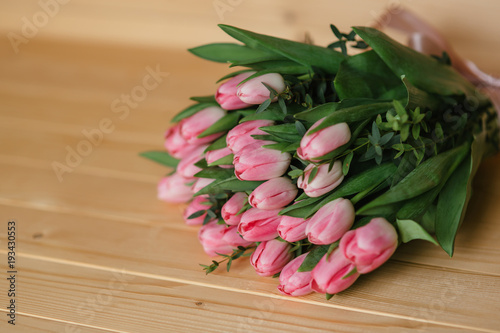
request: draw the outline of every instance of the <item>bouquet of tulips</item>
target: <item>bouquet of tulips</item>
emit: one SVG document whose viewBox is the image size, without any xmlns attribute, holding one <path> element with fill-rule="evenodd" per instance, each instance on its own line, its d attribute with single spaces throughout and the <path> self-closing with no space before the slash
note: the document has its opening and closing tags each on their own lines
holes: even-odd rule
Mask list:
<svg viewBox="0 0 500 333">
<path fill-rule="evenodd" d="M 233 260 L 247 256 L 258 275 L 279 277 L 279 291 L 296 297 L 316 291 L 329 297 L 351 286 L 361 274 L 369 273 L 388 260 L 400 244 L 419 239 L 439 245 L 451 256 L 456 233 L 464 217 L 471 190 L 471 181 L 481 160 L 498 149 L 497 115 L 490 100 L 452 67 L 446 54 L 430 57 L 401 44 L 374 28 L 356 27 L 348 34 L 339 32 L 332 24 L 331 28 L 337 40 L 326 48 L 272 37 L 221 24 L 221 29 L 242 43 L 210 43 L 190 50 L 195 55 L 213 61 L 226 63 L 242 69 L 224 77 L 215 95 L 191 98 L 195 103 L 175 116 L 165 138 L 165 151 L 144 152 L 143 156 L 176 169 L 158 183 L 158 198 L 168 202 L 189 202 L 184 214 L 187 225 L 200 225 L 198 238 L 206 254 L 220 258 L 203 267 L 208 274 L 225 262 L 228 270 Z M 358 49 L 357 55 L 347 55 L 348 50 Z"/>
</svg>

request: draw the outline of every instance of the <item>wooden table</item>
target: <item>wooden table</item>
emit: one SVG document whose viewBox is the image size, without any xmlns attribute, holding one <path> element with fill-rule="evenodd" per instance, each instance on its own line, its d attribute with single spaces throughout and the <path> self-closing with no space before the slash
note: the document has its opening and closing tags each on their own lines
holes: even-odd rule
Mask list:
<svg viewBox="0 0 500 333">
<path fill-rule="evenodd" d="M 187 53 L 184 48 L 215 41 L 230 40 L 215 25 L 220 22 L 292 39 L 302 39 L 307 30 L 318 44 L 324 45 L 333 40 L 327 24 L 334 22 L 345 31 L 349 25 L 369 25 L 389 1 L 357 1 L 347 7 L 346 2 L 317 1 L 313 3 L 279 0 L 266 5 L 264 0 L 176 1 L 73 1 L 55 6 L 54 0 L 46 23 L 39 1 L 5 1 L 0 4 L 0 285 L 0 332 L 346 332 L 500 332 L 500 155 L 485 161 L 478 173 L 468 214 L 459 234 L 453 259 L 431 244 L 416 241 L 401 247 L 393 258 L 380 269 L 359 279 L 353 287 L 328 301 L 320 294 L 297 298 L 284 297 L 276 290 L 277 280 L 257 276 L 247 261 L 235 262 L 230 273 L 222 270 L 206 276 L 197 264 L 209 262 L 196 238 L 197 228 L 184 225 L 181 215 L 183 207 L 156 201 L 156 182 L 167 170 L 137 156 L 137 152 L 162 148 L 162 136 L 172 116 L 189 103 L 188 96 L 212 94 L 217 79 L 230 71 L 225 65 L 209 63 Z M 500 27 L 497 20 L 500 4 L 496 1 L 400 1 L 444 31 L 459 52 L 478 63 L 486 72 L 500 74 Z M 7 230 L 9 220 L 16 221 L 16 326 L 8 325 Z M 152 90 L 143 90 L 144 80 L 152 70 L 160 73 Z M 13 33 L 26 39 L 12 48 Z M 135 103 L 126 104 L 120 99 L 135 93 Z M 53 167 L 67 165 L 59 178 Z M 214 8 L 226 3 L 226 11 L 219 15 Z M 38 26 L 29 35 L 26 20 Z M 94 133 L 89 145 L 85 133 Z M 71 151 L 85 152 L 76 157 Z"/>
</svg>

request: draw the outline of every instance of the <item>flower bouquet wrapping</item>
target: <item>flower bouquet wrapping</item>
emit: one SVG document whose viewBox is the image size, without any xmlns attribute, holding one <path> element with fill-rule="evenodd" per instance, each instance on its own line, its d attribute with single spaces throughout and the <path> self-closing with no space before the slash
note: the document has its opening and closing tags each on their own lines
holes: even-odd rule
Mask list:
<svg viewBox="0 0 500 333">
<path fill-rule="evenodd" d="M 200 225 L 198 236 L 206 254 L 220 258 L 203 267 L 208 274 L 224 263 L 229 271 L 233 260 L 247 256 L 258 275 L 279 277 L 279 290 L 286 295 L 300 296 L 315 291 L 330 296 L 351 286 L 361 274 L 369 273 L 388 260 L 400 244 L 419 239 L 435 243 L 452 256 L 455 236 L 464 217 L 471 190 L 471 182 L 481 160 L 498 149 L 497 114 L 489 98 L 453 68 L 446 53 L 430 56 L 398 43 L 377 29 L 357 26 L 349 33 L 341 33 L 332 24 L 331 29 L 337 40 L 327 47 L 323 47 L 276 38 L 221 24 L 222 30 L 241 43 L 220 43 L 204 45 L 190 50 L 195 55 L 213 61 L 227 63 L 240 69 L 220 79 L 221 83 L 215 95 L 191 98 L 195 103 L 175 116 L 165 138 L 165 151 L 146 152 L 141 155 L 175 169 L 158 183 L 158 199 L 174 203 L 189 202 L 183 216 L 187 225 Z M 347 50 L 358 50 L 355 55 L 348 55 Z"/>
</svg>

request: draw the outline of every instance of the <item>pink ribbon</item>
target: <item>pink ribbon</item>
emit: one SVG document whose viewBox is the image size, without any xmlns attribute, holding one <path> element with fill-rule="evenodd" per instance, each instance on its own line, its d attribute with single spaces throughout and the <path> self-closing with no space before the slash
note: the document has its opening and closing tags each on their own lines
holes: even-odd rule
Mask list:
<svg viewBox="0 0 500 333">
<path fill-rule="evenodd" d="M 409 38 L 408 46 L 421 53 L 439 55 L 444 51 L 449 55 L 453 67 L 479 89 L 490 97 L 498 113 L 500 113 L 500 79 L 494 77 L 481 71 L 474 63 L 466 59 L 461 58 L 452 48 L 443 36 L 433 27 L 419 18 L 414 14 L 397 5 L 389 8 L 380 18 L 373 28 L 381 29 L 385 27 L 393 28 L 407 34 Z"/>
</svg>

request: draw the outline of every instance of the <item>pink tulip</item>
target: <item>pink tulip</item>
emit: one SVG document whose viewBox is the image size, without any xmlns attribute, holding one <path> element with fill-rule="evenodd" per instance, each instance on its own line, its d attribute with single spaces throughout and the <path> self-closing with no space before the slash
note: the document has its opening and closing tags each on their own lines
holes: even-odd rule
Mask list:
<svg viewBox="0 0 500 333">
<path fill-rule="evenodd" d="M 207 146 L 200 146 L 195 149 L 188 155 L 182 159 L 177 166 L 177 172 L 185 178 L 188 179 L 193 179 L 195 174 L 202 170 L 202 169 L 194 165 L 203 158 L 204 154 L 203 153 Z"/>
<path fill-rule="evenodd" d="M 239 225 L 243 213 L 239 214 L 240 210 L 244 207 L 248 200 L 247 194 L 243 192 L 238 192 L 233 195 L 221 208 L 221 215 L 224 221 L 229 225 Z"/>
<path fill-rule="evenodd" d="M 231 254 L 233 250 L 239 246 L 243 246 L 246 247 L 252 245 L 252 243 L 243 239 L 237 232 L 236 226 L 231 226 L 229 227 L 223 224 L 218 224 L 215 220 L 202 226 L 198 234 L 199 241 L 202 245 L 205 252 L 210 256 L 216 256 L 217 253 L 224 254 Z"/>
<path fill-rule="evenodd" d="M 271 210 L 285 207 L 287 205 L 294 200 L 298 192 L 297 188 L 288 177 L 279 177 L 271 179 L 260 185 L 252 192 L 249 198 L 249 202 L 252 207 L 264 210 Z"/>
<path fill-rule="evenodd" d="M 289 262 L 282 270 L 279 278 L 280 284 L 277 289 L 285 295 L 294 296 L 302 296 L 310 293 L 313 291 L 310 285 L 311 279 L 311 272 L 297 272 L 298 268 L 300 267 L 308 253 L 305 253 Z"/>
<path fill-rule="evenodd" d="M 198 217 L 190 219 L 188 217 L 197 212 L 200 211 L 209 209 L 212 206 L 205 203 L 209 203 L 208 196 L 196 196 L 189 204 L 184 211 L 183 216 L 184 220 L 187 225 L 198 225 L 203 224 L 205 218 L 207 214 L 206 212 L 202 215 Z"/>
<path fill-rule="evenodd" d="M 190 154 L 197 146 L 195 145 L 190 145 L 186 140 L 181 134 L 180 129 L 180 124 L 177 124 L 168 129 L 165 135 L 165 148 L 169 154 L 175 158 L 180 159 Z"/>
<path fill-rule="evenodd" d="M 238 152 L 243 148 L 248 145 L 257 142 L 251 135 L 266 135 L 267 133 L 258 128 L 274 125 L 274 122 L 270 120 L 252 120 L 254 121 L 249 121 L 239 124 L 229 131 L 226 138 L 226 142 L 229 149 L 234 153 Z"/>
<path fill-rule="evenodd" d="M 359 276 L 357 272 L 348 277 L 343 278 L 355 269 L 354 264 L 344 257 L 341 251 L 337 247 L 331 254 L 329 258 L 325 255 L 311 272 L 312 279 L 311 284 L 311 288 L 315 291 L 321 293 L 335 294 L 344 290 L 351 286 Z"/>
<path fill-rule="evenodd" d="M 280 223 L 277 229 L 279 236 L 283 239 L 289 242 L 295 242 L 306 238 L 307 237 L 305 232 L 307 224 L 309 220 L 307 219 L 299 218 L 283 215 L 281 219 Z"/>
<path fill-rule="evenodd" d="M 363 274 L 368 273 L 379 267 L 389 259 L 395 251 L 398 245 L 398 236 L 394 227 L 384 218 L 374 218 L 366 225 L 346 233 L 341 239 L 339 247 L 345 257 L 351 261 L 357 268 L 358 272 Z"/>
<path fill-rule="evenodd" d="M 293 254 L 290 251 L 292 247 L 289 243 L 279 241 L 274 239 L 260 243 L 251 256 L 250 261 L 252 265 L 255 269 L 258 275 L 263 276 L 271 276 L 281 271 L 284 266 L 293 258 Z"/>
<path fill-rule="evenodd" d="M 331 191 L 339 185 L 343 181 L 344 177 L 342 169 L 342 162 L 338 160 L 334 162 L 332 169 L 328 171 L 329 167 L 328 163 L 317 166 L 310 164 L 306 167 L 303 174 L 298 179 L 297 186 L 303 190 L 310 197 L 318 197 Z M 310 174 L 315 167 L 317 168 L 317 172 L 313 179 L 309 181 Z"/>
<path fill-rule="evenodd" d="M 195 194 L 210 184 L 215 181 L 215 179 L 203 178 L 196 178 L 196 180 L 192 186 L 192 192 Z"/>
<path fill-rule="evenodd" d="M 215 95 L 215 99 L 223 109 L 230 110 L 242 109 L 251 106 L 251 104 L 248 104 L 240 100 L 241 99 L 237 96 L 238 84 L 242 81 L 257 72 L 245 72 L 234 77 L 219 86 Z"/>
<path fill-rule="evenodd" d="M 192 197 L 193 194 L 190 187 L 186 185 L 190 180 L 186 179 L 177 173 L 173 173 L 175 174 L 162 178 L 158 184 L 157 188 L 158 194 L 158 199 L 163 201 L 175 203 L 181 203 L 189 201 Z"/>
<path fill-rule="evenodd" d="M 200 135 L 207 129 L 220 119 L 225 116 L 226 112 L 222 109 L 216 106 L 212 106 L 204 109 L 187 118 L 184 119 L 179 123 L 181 136 L 185 139 L 188 144 L 193 145 L 200 145 L 212 142 L 223 134 L 223 132 L 214 134 L 201 138 L 197 137 Z"/>
<path fill-rule="evenodd" d="M 310 134 L 312 130 L 319 126 L 325 118 L 322 118 L 313 125 L 306 133 L 300 142 L 300 146 L 297 150 L 297 154 L 301 159 L 310 161 L 317 160 L 322 156 L 331 152 L 341 146 L 349 142 L 351 135 L 349 127 L 346 123 L 341 123 L 330 126 L 312 134 Z"/>
<path fill-rule="evenodd" d="M 232 154 L 232 151 L 227 147 L 225 147 L 220 149 L 209 151 L 208 150 L 205 154 L 205 158 L 207 162 L 208 166 L 209 165 L 227 156 Z M 231 164 L 227 164 L 229 165 L 219 165 L 219 167 L 226 168 L 231 168 L 235 167 Z"/>
<path fill-rule="evenodd" d="M 269 99 L 270 97 L 270 92 L 267 88 L 263 83 L 267 84 L 269 86 L 275 90 L 278 94 L 284 91 L 286 87 L 283 77 L 279 74 L 275 73 L 268 73 L 251 79 L 244 83 L 240 85 L 237 91 L 237 95 L 242 102 L 250 104 L 260 104 Z M 278 97 L 274 97 L 272 101 L 276 101 Z"/>
<path fill-rule="evenodd" d="M 338 240 L 350 229 L 353 224 L 355 216 L 355 211 L 351 201 L 347 199 L 340 198 L 326 204 L 317 211 L 311 218 L 306 227 L 306 233 L 310 242 L 314 244 L 323 245 L 330 244 Z"/>
<path fill-rule="evenodd" d="M 277 228 L 280 222 L 281 216 L 278 214 L 280 210 L 262 210 L 254 208 L 251 208 L 242 215 L 240 222 L 238 226 L 238 231 L 246 241 L 267 241 L 276 238 L 278 235 Z"/>
<path fill-rule="evenodd" d="M 258 141 L 249 145 L 235 153 L 233 161 L 235 168 L 235 174 L 238 179 L 243 180 L 255 181 L 260 180 L 268 180 L 274 178 L 279 177 L 285 173 L 289 166 L 291 161 L 291 155 L 287 153 L 283 153 L 277 150 L 262 147 L 263 145 L 272 144 L 272 141 Z"/>
</svg>

